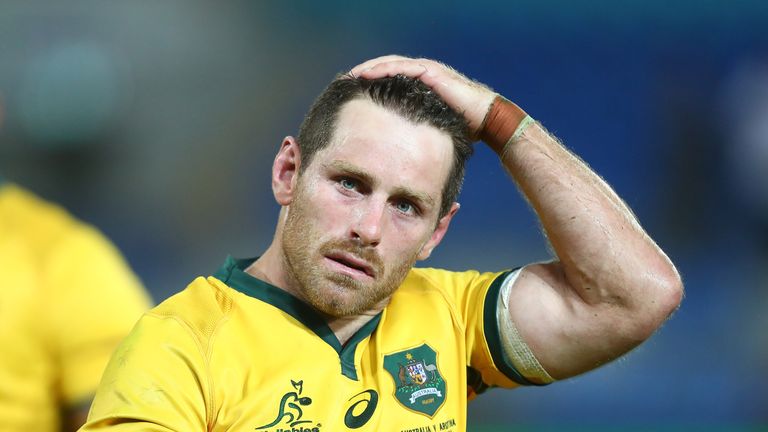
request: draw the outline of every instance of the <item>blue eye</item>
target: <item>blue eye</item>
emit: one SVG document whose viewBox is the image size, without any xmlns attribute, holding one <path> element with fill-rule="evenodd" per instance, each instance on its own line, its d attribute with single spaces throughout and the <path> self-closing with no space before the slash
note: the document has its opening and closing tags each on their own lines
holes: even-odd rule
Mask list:
<svg viewBox="0 0 768 432">
<path fill-rule="evenodd" d="M 396 206 L 397 210 L 402 212 L 405 213 L 412 213 L 414 210 L 414 206 L 410 203 L 405 201 L 401 201 L 396 204 Z"/>
<path fill-rule="evenodd" d="M 356 182 L 348 178 L 342 178 L 339 183 L 344 189 L 353 190 L 357 187 L 357 186 Z"/>
</svg>

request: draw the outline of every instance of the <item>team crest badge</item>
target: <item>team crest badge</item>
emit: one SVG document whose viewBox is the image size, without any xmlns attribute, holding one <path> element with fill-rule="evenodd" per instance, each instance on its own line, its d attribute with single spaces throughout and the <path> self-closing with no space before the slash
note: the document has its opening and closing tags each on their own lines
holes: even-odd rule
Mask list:
<svg viewBox="0 0 768 432">
<path fill-rule="evenodd" d="M 405 408 L 433 417 L 443 404 L 445 400 L 446 384 L 437 367 L 437 354 L 429 345 L 423 344 L 417 347 L 389 354 L 384 356 L 384 368 L 393 378 L 395 385 L 395 397 Z"/>
</svg>

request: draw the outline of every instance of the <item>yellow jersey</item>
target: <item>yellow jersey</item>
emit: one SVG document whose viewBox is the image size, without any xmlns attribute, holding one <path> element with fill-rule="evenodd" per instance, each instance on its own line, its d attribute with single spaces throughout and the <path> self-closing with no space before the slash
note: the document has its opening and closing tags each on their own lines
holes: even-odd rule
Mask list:
<svg viewBox="0 0 768 432">
<path fill-rule="evenodd" d="M 228 259 L 213 276 L 196 278 L 188 287 L 145 314 L 114 355 L 107 368 L 83 431 L 119 430 L 124 431 L 202 431 L 331 432 L 348 430 L 410 432 L 465 431 L 467 400 L 490 386 L 512 387 L 529 383 L 503 358 L 495 316 L 499 289 L 507 273 L 452 272 L 435 269 L 412 269 L 385 309 L 342 346 L 321 316 L 313 308 L 280 289 L 244 272 L 253 260 Z"/>
<path fill-rule="evenodd" d="M 74 219 L 61 208 L 41 200 L 25 190 L 5 182 L 0 187 L 0 432 L 57 431 L 60 427 L 60 410 L 87 405 L 95 391 L 104 368 L 116 346 L 150 305 L 145 291 L 113 245 L 95 229 Z"/>
</svg>

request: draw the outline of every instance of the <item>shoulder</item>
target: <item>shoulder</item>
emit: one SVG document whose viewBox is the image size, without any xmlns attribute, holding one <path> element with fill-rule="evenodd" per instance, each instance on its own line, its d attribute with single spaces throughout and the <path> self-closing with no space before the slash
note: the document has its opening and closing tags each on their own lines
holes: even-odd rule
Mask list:
<svg viewBox="0 0 768 432">
<path fill-rule="evenodd" d="M 450 292 L 470 288 L 474 286 L 486 286 L 493 282 L 502 272 L 488 272 L 482 273 L 476 270 L 458 271 L 453 271 L 435 268 L 413 268 L 408 274 L 401 287 L 410 291 L 433 291 Z"/>
<path fill-rule="evenodd" d="M 10 247 L 17 261 L 26 261 L 29 265 L 29 271 L 34 277 L 34 286 L 42 297 L 40 302 L 52 305 L 53 315 L 61 315 L 65 322 L 84 311 L 90 317 L 96 307 L 121 315 L 130 312 L 132 316 L 131 323 L 150 306 L 150 300 L 140 281 L 113 243 L 96 228 L 74 217 L 62 207 L 47 201 L 20 187 L 7 183 L 0 186 L 0 245 Z"/>
<path fill-rule="evenodd" d="M 423 268 L 417 267 L 411 269 L 406 279 L 407 282 L 411 278 L 423 284 L 429 284 L 435 286 L 448 283 L 460 283 L 463 281 L 468 281 L 476 277 L 480 274 L 477 270 L 453 271 L 444 269 L 427 267 Z"/>
<path fill-rule="evenodd" d="M 0 232 L 24 242 L 28 250 L 33 253 L 38 262 L 46 262 L 50 260 L 75 258 L 80 254 L 91 257 L 119 255 L 113 244 L 95 227 L 75 217 L 61 206 L 41 198 L 29 191 L 13 184 L 2 184 L 0 188 L 0 216 L 2 220 Z"/>
<path fill-rule="evenodd" d="M 0 213 L 2 217 L 3 225 L 0 230 L 5 230 L 14 235 L 23 237 L 29 245 L 39 250 L 55 245 L 70 232 L 79 229 L 81 223 L 72 216 L 62 207 L 42 199 L 29 191 L 13 184 L 3 184 L 0 188 Z"/>
<path fill-rule="evenodd" d="M 185 289 L 170 297 L 148 312 L 145 317 L 163 320 L 171 320 L 176 321 L 189 332 L 196 339 L 204 343 L 209 340 L 217 328 L 227 317 L 233 306 L 232 289 L 213 277 L 198 277 L 189 284 Z"/>
<path fill-rule="evenodd" d="M 483 273 L 475 270 L 461 271 L 455 271 L 433 268 L 412 268 L 396 293 L 394 297 L 405 298 L 420 296 L 422 300 L 429 298 L 440 298 L 445 302 L 453 304 L 461 304 L 483 297 L 485 292 L 498 277 L 505 272 L 493 273 L 489 272 Z"/>
<path fill-rule="evenodd" d="M 423 301 L 428 298 L 441 298 L 443 302 L 450 304 L 458 310 L 465 311 L 469 308 L 473 309 L 485 303 L 486 294 L 502 281 L 508 272 L 481 272 L 474 270 L 463 271 L 459 272 L 433 268 L 414 268 L 410 272 L 401 286 L 393 297 Z"/>
</svg>

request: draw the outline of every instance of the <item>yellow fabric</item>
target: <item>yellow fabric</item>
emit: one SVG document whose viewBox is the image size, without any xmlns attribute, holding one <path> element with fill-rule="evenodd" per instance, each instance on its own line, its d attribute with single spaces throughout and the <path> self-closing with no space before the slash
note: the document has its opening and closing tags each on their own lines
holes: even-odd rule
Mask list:
<svg viewBox="0 0 768 432">
<path fill-rule="evenodd" d="M 97 230 L 74 219 L 61 208 L 43 201 L 13 184 L 2 184 L 0 190 L 0 313 L 0 432 L 29 431 L 42 432 L 59 430 L 60 410 L 86 404 L 95 391 L 104 368 L 113 350 L 144 311 L 149 308 L 149 299 L 140 283 L 114 247 Z"/>
<path fill-rule="evenodd" d="M 500 274 L 473 272 L 457 273 L 433 269 L 413 269 L 381 315 L 377 326 L 361 339 L 353 337 L 344 349 L 353 351 L 345 374 L 344 357 L 328 341 L 330 331 L 318 315 L 308 314 L 304 304 L 280 290 L 242 272 L 249 262 L 240 262 L 233 271 L 231 262 L 224 267 L 232 271 L 195 279 L 187 288 L 145 314 L 111 359 L 83 431 L 206 431 L 333 432 L 353 429 L 359 431 L 465 431 L 468 394 L 467 365 L 481 372 L 485 384 L 509 387 L 517 385 L 496 369 L 483 333 L 483 312 L 487 289 Z M 415 386 L 400 390 L 404 403 L 397 399 L 398 383 L 439 376 L 444 383 L 414 393 Z M 403 364 L 423 360 L 409 381 Z M 401 368 L 399 376 L 384 369 L 387 363 Z M 431 406 L 432 413 L 419 412 L 421 406 Z M 423 354 L 433 349 L 434 358 Z"/>
</svg>

